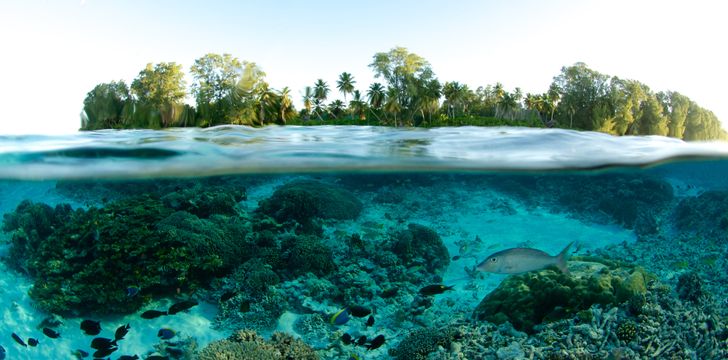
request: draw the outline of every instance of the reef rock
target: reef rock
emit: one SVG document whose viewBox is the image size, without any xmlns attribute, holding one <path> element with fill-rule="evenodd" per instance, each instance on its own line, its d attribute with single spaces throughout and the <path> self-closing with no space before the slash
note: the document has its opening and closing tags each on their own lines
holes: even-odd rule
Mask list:
<svg viewBox="0 0 728 360">
<path fill-rule="evenodd" d="M 653 277 L 641 268 L 597 258 L 577 258 L 568 262 L 570 274 L 564 274 L 557 270 L 551 268 L 508 277 L 492 292 L 485 297 L 474 311 L 474 319 L 484 320 L 499 324 L 508 321 L 518 330 L 533 333 L 535 326 L 544 322 L 563 319 L 572 316 L 581 310 L 587 309 L 594 304 L 615 305 L 625 302 L 636 295 L 644 295 L 647 290 L 646 283 Z"/>
</svg>

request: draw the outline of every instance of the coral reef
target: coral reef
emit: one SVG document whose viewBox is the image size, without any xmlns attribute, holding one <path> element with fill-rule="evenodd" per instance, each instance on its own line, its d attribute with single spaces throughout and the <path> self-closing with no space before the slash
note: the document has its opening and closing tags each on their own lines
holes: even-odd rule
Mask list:
<svg viewBox="0 0 728 360">
<path fill-rule="evenodd" d="M 127 313 L 137 310 L 153 295 L 175 294 L 181 290 L 188 291 L 209 282 L 213 276 L 221 275 L 246 259 L 245 234 L 247 225 L 234 219 L 222 218 L 218 214 L 207 220 L 167 207 L 157 196 L 139 195 L 109 202 L 104 208 L 73 209 L 68 205 L 59 205 L 54 209 L 46 205 L 28 202 L 21 203 L 14 212 L 5 216 L 3 230 L 12 232 L 9 265 L 34 277 L 34 285 L 28 293 L 38 306 L 47 311 L 61 314 L 81 312 L 96 313 Z M 132 285 L 143 289 L 138 296 L 128 297 L 124 291 Z"/>
<path fill-rule="evenodd" d="M 533 333 L 535 326 L 545 321 L 553 321 L 572 316 L 581 310 L 588 309 L 592 304 L 618 305 L 637 295 L 646 293 L 646 281 L 652 277 L 640 268 L 621 266 L 609 261 L 595 262 L 593 257 L 590 262 L 579 261 L 578 257 L 570 261 L 570 274 L 564 274 L 557 270 L 547 269 L 508 277 L 492 292 L 485 297 L 473 312 L 476 319 L 500 323 L 508 321 L 518 330 Z"/>
<path fill-rule="evenodd" d="M 725 237 L 728 232 L 728 191 L 708 191 L 696 197 L 689 197 L 682 200 L 675 209 L 674 220 L 677 229 L 684 232 L 717 238 Z"/>
<path fill-rule="evenodd" d="M 288 278 L 295 277 L 310 272 L 318 276 L 324 276 L 333 272 L 336 267 L 331 249 L 322 243 L 318 237 L 305 235 L 297 236 L 290 235 L 284 238 L 281 245 L 282 257 L 286 264 L 284 275 Z"/>
<path fill-rule="evenodd" d="M 254 331 L 250 330 L 238 330 L 227 339 L 216 341 L 210 344 L 201 350 L 198 355 L 198 360 L 286 360 L 290 359 L 311 360 L 315 360 L 320 359 L 314 350 L 300 340 L 283 333 L 274 333 L 268 342 Z"/>
<path fill-rule="evenodd" d="M 429 272 L 434 273 L 442 271 L 447 268 L 450 262 L 450 256 L 448 251 L 439 235 L 433 230 L 422 225 L 410 223 L 407 229 L 395 232 L 391 237 L 389 241 L 389 250 L 396 254 L 405 266 L 421 265 L 427 268 Z"/>
<path fill-rule="evenodd" d="M 398 344 L 396 348 L 390 348 L 389 355 L 393 356 L 397 359 L 416 360 L 423 360 L 428 359 L 428 354 L 432 353 L 440 347 L 449 348 L 452 341 L 460 336 L 455 327 L 446 327 L 441 329 L 427 328 L 417 329 L 408 333 L 402 341 Z"/>
<path fill-rule="evenodd" d="M 280 223 L 294 221 L 301 225 L 301 231 L 308 233 L 321 233 L 321 225 L 315 223 L 314 219 L 355 219 L 362 210 L 363 204 L 351 192 L 333 185 L 311 180 L 297 180 L 282 186 L 274 192 L 271 197 L 260 202 L 258 211 L 273 218 Z"/>
</svg>

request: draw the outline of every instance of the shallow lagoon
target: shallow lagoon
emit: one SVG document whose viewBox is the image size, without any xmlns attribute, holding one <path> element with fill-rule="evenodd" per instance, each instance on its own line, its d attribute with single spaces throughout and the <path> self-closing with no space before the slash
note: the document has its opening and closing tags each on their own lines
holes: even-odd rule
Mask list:
<svg viewBox="0 0 728 360">
<path fill-rule="evenodd" d="M 129 323 L 132 327 L 111 357 L 160 355 L 210 359 L 227 352 L 281 354 L 283 343 L 300 358 L 348 359 L 353 353 L 363 359 L 398 358 L 478 359 L 503 358 L 720 358 L 726 356 L 726 244 L 728 217 L 727 146 L 718 144 L 690 144 L 658 137 L 612 137 L 601 134 L 512 128 L 407 130 L 362 127 L 276 128 L 256 129 L 225 127 L 206 130 L 100 132 L 61 137 L 3 137 L 0 148 L 0 212 L 4 214 L 2 285 L 0 340 L 10 359 L 74 358 L 74 349 L 89 351 L 93 336 L 83 335 L 78 324 L 86 318 L 102 321 L 102 336 L 111 337 L 118 326 Z M 491 253 L 513 247 L 531 247 L 554 255 L 573 241 L 569 276 L 552 269 L 520 275 L 485 274 L 473 267 Z M 369 315 L 332 326 L 332 316 L 344 308 L 356 305 L 371 309 L 375 324 L 366 326 Z M 139 315 L 147 309 L 166 310 L 172 303 L 191 299 L 200 303 L 188 311 L 148 320 Z M 430 296 L 418 292 L 431 283 L 454 286 L 453 290 Z M 23 347 L 13 341 L 11 334 L 40 339 L 38 347 Z M 176 336 L 166 343 L 156 337 L 159 328 L 175 329 Z M 225 342 L 217 342 L 239 329 L 255 330 L 261 338 L 245 333 Z M 49 339 L 40 332 L 45 325 L 59 331 L 62 338 Z M 363 346 L 342 342 L 343 334 L 366 339 Z M 378 349 L 366 349 L 377 335 L 384 335 L 386 342 Z M 276 330 L 290 334 L 307 345 L 279 336 L 269 340 Z M 140 293 L 128 298 L 126 288 L 138 285 Z"/>
</svg>

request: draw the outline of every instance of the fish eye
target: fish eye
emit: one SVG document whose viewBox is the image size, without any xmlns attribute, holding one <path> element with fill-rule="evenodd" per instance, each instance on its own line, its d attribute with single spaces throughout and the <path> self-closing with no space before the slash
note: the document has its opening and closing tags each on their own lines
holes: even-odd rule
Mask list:
<svg viewBox="0 0 728 360">
<path fill-rule="evenodd" d="M 496 262 L 497 260 L 498 259 L 494 257 L 490 259 L 491 261 L 492 262 Z"/>
</svg>

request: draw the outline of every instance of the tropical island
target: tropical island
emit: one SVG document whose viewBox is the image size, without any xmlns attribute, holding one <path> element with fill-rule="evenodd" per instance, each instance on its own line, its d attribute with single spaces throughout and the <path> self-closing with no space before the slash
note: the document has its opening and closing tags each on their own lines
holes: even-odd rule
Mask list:
<svg viewBox="0 0 728 360">
<path fill-rule="evenodd" d="M 675 91 L 654 91 L 641 82 L 600 73 L 581 62 L 563 67 L 545 92 L 540 94 L 524 93 L 516 86 L 511 93 L 500 83 L 478 87 L 475 91 L 458 81 L 440 82 L 426 59 L 400 46 L 385 52 L 376 53 L 369 67 L 382 82 L 374 82 L 365 90 L 357 89 L 355 77 L 347 72 L 340 73 L 334 86 L 344 97 L 344 101 L 336 99 L 327 103 L 333 87 L 321 78 L 303 89 L 302 110 L 294 108 L 291 88 L 274 89 L 265 81 L 266 73 L 254 62 L 242 61 L 229 54 L 207 54 L 195 60 L 189 71 L 193 81 L 188 91 L 182 66 L 173 62 L 149 63 L 129 85 L 122 80 L 96 85 L 86 96 L 81 117 L 81 130 L 187 127 L 207 127 L 227 124 L 257 126 L 272 124 L 288 125 L 369 125 L 430 127 L 463 125 L 549 127 L 603 132 L 615 135 L 661 135 L 691 141 L 728 139 L 728 135 L 713 112 L 703 108 L 686 96 Z M 184 103 L 188 93 L 195 101 L 195 106 Z"/>
</svg>

